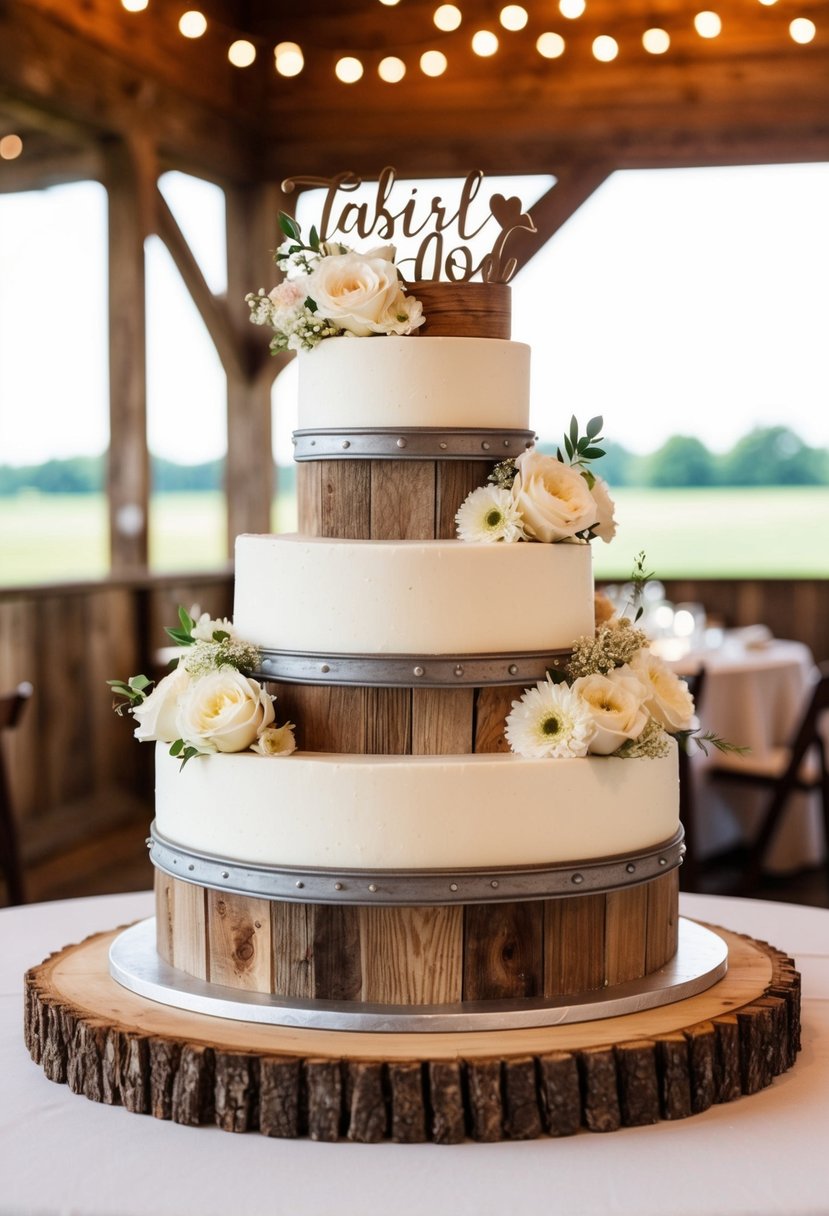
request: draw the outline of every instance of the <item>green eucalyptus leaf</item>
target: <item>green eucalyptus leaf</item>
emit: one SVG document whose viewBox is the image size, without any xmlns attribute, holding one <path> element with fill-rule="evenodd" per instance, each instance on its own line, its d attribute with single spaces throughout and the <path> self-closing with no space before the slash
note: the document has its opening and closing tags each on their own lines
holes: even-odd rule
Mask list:
<svg viewBox="0 0 829 1216">
<path fill-rule="evenodd" d="M 595 439 L 599 434 L 603 425 L 603 416 L 596 416 L 589 421 L 586 428 L 586 433 L 589 439 Z"/>
<path fill-rule="evenodd" d="M 316 226 L 312 226 L 309 235 L 309 244 L 310 248 L 316 251 L 319 249 L 320 241 L 319 235 Z"/>
<path fill-rule="evenodd" d="M 169 749 L 169 754 L 174 757 L 178 756 L 181 753 L 185 746 L 183 739 L 176 739 L 171 745 Z"/>
<path fill-rule="evenodd" d="M 285 212 L 279 211 L 279 225 L 281 230 L 288 238 L 299 241 L 301 240 L 301 231 L 295 220 Z"/>
<path fill-rule="evenodd" d="M 575 450 L 573 445 L 568 436 L 565 435 L 564 440 L 565 449 L 567 453 L 569 459 L 572 460 Z"/>
<path fill-rule="evenodd" d="M 588 459 L 598 459 L 606 454 L 605 450 L 601 448 L 592 446 L 583 449 L 581 454 Z"/>
<path fill-rule="evenodd" d="M 579 436 L 579 426 L 575 415 L 573 415 L 570 422 L 569 437 L 574 448 L 577 445 Z"/>
</svg>

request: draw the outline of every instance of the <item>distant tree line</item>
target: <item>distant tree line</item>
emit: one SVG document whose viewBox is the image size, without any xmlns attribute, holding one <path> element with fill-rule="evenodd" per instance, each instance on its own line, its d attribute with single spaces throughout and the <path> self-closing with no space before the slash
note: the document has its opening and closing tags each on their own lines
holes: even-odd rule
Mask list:
<svg viewBox="0 0 829 1216">
<path fill-rule="evenodd" d="M 692 436 L 673 435 L 656 452 L 639 456 L 609 438 L 606 443 L 606 454 L 595 468 L 613 486 L 651 487 L 760 486 L 800 486 L 829 484 L 829 450 L 807 446 L 795 432 L 784 426 L 754 428 L 725 453 L 712 453 L 700 439 Z M 0 466 L 0 497 L 29 490 L 44 493 L 99 493 L 105 489 L 105 464 L 103 455 L 49 461 L 33 467 Z M 224 461 L 218 460 L 196 465 L 182 465 L 152 456 L 151 461 L 152 488 L 155 492 L 216 491 L 223 486 Z M 278 468 L 278 482 L 281 490 L 292 490 L 295 483 L 295 466 Z"/>
</svg>

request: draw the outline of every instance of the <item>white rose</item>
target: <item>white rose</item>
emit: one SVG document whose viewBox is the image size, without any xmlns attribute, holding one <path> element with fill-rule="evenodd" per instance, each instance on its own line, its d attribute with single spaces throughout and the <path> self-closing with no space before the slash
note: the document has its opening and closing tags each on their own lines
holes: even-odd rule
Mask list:
<svg viewBox="0 0 829 1216">
<path fill-rule="evenodd" d="M 548 543 L 568 539 L 593 525 L 597 518 L 597 505 L 583 477 L 576 469 L 548 456 L 529 450 L 521 454 L 516 461 L 517 474 L 512 489 L 513 500 L 521 514 L 525 531 L 533 539 Z"/>
<path fill-rule="evenodd" d="M 176 719 L 179 704 L 191 683 L 190 677 L 181 663 L 170 673 L 162 678 L 144 701 L 132 709 L 132 716 L 139 722 L 133 736 L 140 741 L 153 741 L 172 742 L 179 737 Z"/>
<path fill-rule="evenodd" d="M 316 303 L 320 316 L 329 319 L 350 333 L 360 336 L 386 332 L 381 326 L 382 319 L 392 314 L 404 297 L 395 267 L 385 256 L 369 257 L 351 252 L 322 258 L 306 282 L 307 295 Z"/>
<path fill-rule="evenodd" d="M 226 633 L 231 637 L 235 637 L 235 631 L 231 621 L 225 618 L 211 619 L 207 613 L 203 613 L 199 618 L 193 629 L 192 636 L 197 641 L 212 642 L 214 632 L 219 631 Z"/>
<path fill-rule="evenodd" d="M 268 726 L 260 731 L 257 740 L 252 746 L 253 751 L 264 756 L 282 756 L 292 754 L 296 749 L 293 724 L 289 722 L 280 727 Z"/>
<path fill-rule="evenodd" d="M 594 475 L 594 484 L 591 491 L 592 496 L 596 504 L 598 512 L 597 522 L 593 526 L 595 535 L 608 544 L 616 534 L 617 527 L 614 515 L 615 504 L 610 496 L 607 484 L 603 479 Z"/>
<path fill-rule="evenodd" d="M 592 754 L 608 755 L 616 751 L 629 739 L 637 738 L 644 730 L 650 717 L 643 705 L 644 688 L 633 678 L 619 677 L 615 671 L 608 676 L 594 674 L 579 678 L 572 684 L 573 691 L 578 693 L 588 705 L 596 727 L 596 732 L 588 747 Z"/>
<path fill-rule="evenodd" d="M 696 724 L 694 716 L 694 701 L 686 683 L 669 668 L 664 661 L 645 648 L 637 653 L 627 666 L 627 670 L 643 685 L 646 693 L 644 704 L 652 717 L 669 732 L 675 732 L 693 729 Z"/>
<path fill-rule="evenodd" d="M 182 699 L 177 718 L 177 737 L 206 750 L 224 752 L 236 752 L 245 750 L 253 744 L 259 732 L 274 721 L 273 700 L 256 681 L 245 676 L 234 668 L 222 668 L 193 681 Z"/>
</svg>

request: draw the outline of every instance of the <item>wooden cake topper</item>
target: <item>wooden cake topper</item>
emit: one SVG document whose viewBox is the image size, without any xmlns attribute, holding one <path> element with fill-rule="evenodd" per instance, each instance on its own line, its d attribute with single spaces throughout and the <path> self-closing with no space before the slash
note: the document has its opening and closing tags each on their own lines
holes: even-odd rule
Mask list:
<svg viewBox="0 0 829 1216">
<path fill-rule="evenodd" d="M 297 188 L 320 188 L 328 190 L 319 225 L 319 235 L 322 242 L 354 233 L 364 240 L 373 236 L 387 242 L 400 237 L 422 237 L 415 255 L 397 261 L 398 267 L 409 264 L 413 269 L 406 277 L 412 281 L 440 280 L 442 272 L 451 283 L 469 282 L 477 273 L 487 283 L 507 283 L 517 268 L 517 259 L 507 256 L 506 248 L 513 234 L 520 230 L 535 232 L 535 226 L 518 198 L 492 195 L 486 215 L 472 216 L 473 204 L 485 175 L 480 170 L 471 172 L 465 178 L 456 210 L 450 213 L 440 196 L 433 196 L 426 211 L 419 204 L 416 187 L 411 187 L 411 198 L 396 211 L 391 208 L 390 199 L 395 183 L 395 170 L 387 166 L 379 175 L 375 198 L 368 202 L 344 201 L 338 196 L 356 191 L 363 182 L 353 172 L 343 172 L 329 179 L 320 177 L 294 177 L 282 182 L 286 194 Z M 477 263 L 467 242 L 478 236 L 487 225 L 494 222 L 499 228 L 490 251 Z M 447 249 L 453 231 L 458 243 Z"/>
</svg>

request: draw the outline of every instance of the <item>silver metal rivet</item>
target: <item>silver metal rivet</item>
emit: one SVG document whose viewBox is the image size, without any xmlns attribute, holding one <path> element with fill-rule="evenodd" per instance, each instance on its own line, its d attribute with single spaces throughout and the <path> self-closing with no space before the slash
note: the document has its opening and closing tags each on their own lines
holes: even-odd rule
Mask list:
<svg viewBox="0 0 829 1216">
<path fill-rule="evenodd" d="M 312 447 L 313 446 L 316 446 L 316 441 L 315 439 L 311 439 L 310 443 Z"/>
<path fill-rule="evenodd" d="M 572 876 L 571 881 L 576 885 L 581 885 L 584 881 L 584 877 L 581 873 L 577 873 Z"/>
<path fill-rule="evenodd" d="M 560 665 L 560 659 L 556 658 L 555 658 L 552 665 L 555 667 L 559 667 Z"/>
<path fill-rule="evenodd" d="M 459 677 L 463 675 L 464 669 L 462 665 L 459 664 L 454 667 L 454 675 Z"/>
<path fill-rule="evenodd" d="M 503 445 L 506 449 L 510 447 L 510 440 L 506 439 L 503 441 Z"/>
<path fill-rule="evenodd" d="M 321 664 L 320 669 L 321 673 L 328 673 L 330 670 L 330 666 L 327 664 Z"/>
<path fill-rule="evenodd" d="M 407 445 L 407 440 L 404 438 L 398 438 L 396 442 L 398 448 L 405 448 Z"/>
<path fill-rule="evenodd" d="M 376 884 L 372 883 L 368 885 L 368 891 L 372 893 L 376 893 L 377 889 L 378 889 Z"/>
<path fill-rule="evenodd" d="M 351 445 L 349 440 L 346 439 L 341 442 L 341 447 L 344 449 L 348 449 Z"/>
<path fill-rule="evenodd" d="M 458 884 L 456 883 L 451 883 L 450 886 L 450 890 L 454 892 L 457 892 L 458 888 Z"/>
<path fill-rule="evenodd" d="M 189 872 L 190 871 L 194 871 L 195 867 L 194 864 L 190 864 L 188 867 Z"/>
<path fill-rule="evenodd" d="M 667 859 L 663 857 L 662 856 L 659 860 L 658 864 L 663 867 L 667 865 Z"/>
<path fill-rule="evenodd" d="M 626 866 L 626 872 L 630 874 L 634 873 L 637 867 L 632 863 L 628 863 Z"/>
<path fill-rule="evenodd" d="M 481 447 L 482 445 L 482 449 L 486 451 L 490 450 L 490 443 L 487 441 L 483 441 Z"/>
<path fill-rule="evenodd" d="M 174 858 L 173 860 L 173 864 L 176 865 L 177 865 L 177 859 Z"/>
<path fill-rule="evenodd" d="M 517 674 L 518 670 L 518 666 L 515 664 L 510 664 L 508 670 L 509 674 L 513 675 Z"/>
<path fill-rule="evenodd" d="M 492 880 L 490 884 L 493 889 L 497 889 L 499 885 L 498 881 L 496 880 Z"/>
<path fill-rule="evenodd" d="M 679 848 L 679 852 L 680 856 L 684 856 L 687 851 L 687 847 L 685 844 L 681 844 Z"/>
<path fill-rule="evenodd" d="M 421 666 L 416 666 L 413 670 L 413 674 L 418 677 L 422 677 L 424 674 L 424 668 Z"/>
<path fill-rule="evenodd" d="M 145 845 L 149 848 L 152 844 L 152 837 L 149 837 L 145 838 Z"/>
<path fill-rule="evenodd" d="M 342 890 L 344 885 L 340 882 L 336 882 L 334 885 L 334 889 L 338 891 Z"/>
<path fill-rule="evenodd" d="M 224 879 L 228 879 L 230 875 L 228 871 L 223 871 L 221 877 Z"/>
<path fill-rule="evenodd" d="M 441 451 L 442 450 L 446 450 L 448 446 L 447 442 L 442 441 L 439 446 Z"/>
<path fill-rule="evenodd" d="M 296 888 L 300 889 L 304 888 L 305 885 L 303 881 L 297 881 L 295 884 Z"/>
</svg>

